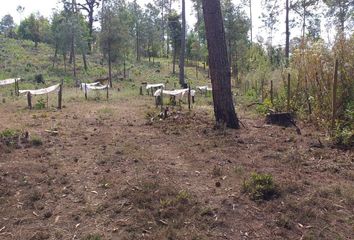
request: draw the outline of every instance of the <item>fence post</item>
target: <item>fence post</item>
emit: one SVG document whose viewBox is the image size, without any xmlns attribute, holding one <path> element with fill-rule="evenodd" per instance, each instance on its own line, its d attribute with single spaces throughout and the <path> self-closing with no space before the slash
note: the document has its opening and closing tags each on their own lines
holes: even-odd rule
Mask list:
<svg viewBox="0 0 354 240">
<path fill-rule="evenodd" d="M 109 86 L 107 83 L 106 96 L 108 102 L 109 96 Z"/>
<path fill-rule="evenodd" d="M 58 97 L 58 109 L 62 109 L 62 98 L 63 84 L 63 80 L 62 80 L 59 88 Z"/>
<path fill-rule="evenodd" d="M 27 93 L 27 97 L 28 105 L 29 109 L 32 109 L 32 104 L 31 97 L 32 99 L 31 94 L 30 92 L 29 92 Z"/>
<path fill-rule="evenodd" d="M 86 82 L 84 86 L 86 88 L 84 90 L 85 94 L 85 98 L 87 101 L 88 96 L 87 98 L 87 86 Z"/>
<path fill-rule="evenodd" d="M 161 101 L 161 113 L 163 110 L 163 87 L 161 87 L 161 99 L 160 97 Z"/>
<path fill-rule="evenodd" d="M 190 83 L 188 86 L 188 107 L 190 111 L 191 109 L 191 92 Z"/>
</svg>

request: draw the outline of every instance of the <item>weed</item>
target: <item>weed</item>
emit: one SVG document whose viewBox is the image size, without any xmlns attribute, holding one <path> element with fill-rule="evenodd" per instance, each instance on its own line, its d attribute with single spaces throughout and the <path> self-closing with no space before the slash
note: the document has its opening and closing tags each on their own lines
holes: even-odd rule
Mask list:
<svg viewBox="0 0 354 240">
<path fill-rule="evenodd" d="M 244 167 L 242 166 L 235 166 L 234 169 L 235 174 L 238 174 L 236 175 L 242 176 L 244 173 Z"/>
<path fill-rule="evenodd" d="M 97 234 L 90 234 L 82 238 L 82 240 L 102 240 L 101 236 Z"/>
<path fill-rule="evenodd" d="M 176 197 L 176 200 L 181 203 L 188 203 L 189 199 L 190 199 L 190 195 L 187 191 L 183 190 L 181 191 L 180 191 Z"/>
<path fill-rule="evenodd" d="M 34 146 L 41 146 L 43 144 L 42 140 L 38 137 L 37 136 L 33 136 L 31 139 L 31 144 Z"/>
<path fill-rule="evenodd" d="M 212 169 L 212 174 L 214 177 L 218 177 L 222 176 L 222 169 L 218 166 L 214 166 L 213 171 Z"/>
<path fill-rule="evenodd" d="M 251 176 L 250 180 L 246 181 L 244 181 L 243 186 L 243 192 L 247 193 L 249 194 L 251 199 L 256 201 L 263 200 L 270 200 L 279 195 L 278 187 L 276 185 L 273 180 L 273 177 L 269 174 L 263 174 L 253 173 Z"/>
</svg>

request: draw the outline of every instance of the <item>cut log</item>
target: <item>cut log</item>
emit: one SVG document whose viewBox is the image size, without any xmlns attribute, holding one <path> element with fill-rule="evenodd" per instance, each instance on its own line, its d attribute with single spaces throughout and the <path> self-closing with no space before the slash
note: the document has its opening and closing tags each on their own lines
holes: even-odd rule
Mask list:
<svg viewBox="0 0 354 240">
<path fill-rule="evenodd" d="M 271 124 L 278 125 L 282 126 L 289 127 L 293 125 L 294 125 L 294 121 L 292 116 L 291 113 L 285 112 L 283 113 L 270 113 L 266 115 L 266 120 L 265 120 L 267 124 Z"/>
<path fill-rule="evenodd" d="M 268 124 L 280 125 L 281 126 L 287 127 L 294 126 L 298 135 L 301 135 L 301 131 L 299 127 L 296 125 L 294 120 L 292 114 L 288 112 L 283 112 L 285 113 L 271 113 L 267 114 L 265 122 Z"/>
</svg>

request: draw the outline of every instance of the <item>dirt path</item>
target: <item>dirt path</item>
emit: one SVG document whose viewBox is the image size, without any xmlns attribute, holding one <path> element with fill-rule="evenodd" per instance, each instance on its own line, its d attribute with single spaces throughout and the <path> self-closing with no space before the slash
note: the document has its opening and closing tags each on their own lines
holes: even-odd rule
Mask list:
<svg viewBox="0 0 354 240">
<path fill-rule="evenodd" d="M 42 140 L 43 146 L 13 149 L 9 152 L 0 151 L 0 239 L 249 239 L 351 239 L 354 228 L 354 174 L 353 151 L 343 151 L 327 147 L 321 148 L 314 147 L 321 135 L 312 129 L 302 125 L 303 135 L 298 136 L 294 129 L 284 129 L 280 127 L 264 125 L 261 119 L 243 119 L 247 129 L 237 130 L 213 130 L 210 109 L 196 108 L 192 113 L 176 112 L 166 120 L 156 119 L 152 122 L 146 118 L 147 112 L 151 112 L 149 99 L 145 97 L 134 100 L 103 102 L 82 102 L 76 105 L 70 104 L 61 112 L 23 110 L 20 102 L 13 103 L 9 110 L 0 105 L 0 131 L 6 128 L 21 129 Z M 242 185 L 252 172 L 271 173 L 279 186 L 281 194 L 277 199 L 258 203 L 250 200 L 247 194 L 242 193 Z M 50 129 L 58 130 L 58 135 L 45 131 Z"/>
</svg>

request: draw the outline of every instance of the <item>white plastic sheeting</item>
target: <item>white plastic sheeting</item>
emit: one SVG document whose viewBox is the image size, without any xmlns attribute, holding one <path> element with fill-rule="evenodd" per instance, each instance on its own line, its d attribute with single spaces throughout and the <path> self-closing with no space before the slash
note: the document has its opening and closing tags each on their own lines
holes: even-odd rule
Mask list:
<svg viewBox="0 0 354 240">
<path fill-rule="evenodd" d="M 188 96 L 188 93 L 189 89 L 178 89 L 176 90 L 171 90 L 173 91 L 167 90 L 163 90 L 163 94 L 166 95 L 173 96 L 177 99 L 175 100 L 182 100 L 184 96 Z M 155 97 L 160 96 L 161 96 L 161 89 L 158 89 L 154 94 Z M 195 90 L 191 90 L 191 95 L 192 97 L 195 96 Z"/>
<path fill-rule="evenodd" d="M 107 85 L 100 85 L 100 83 L 98 82 L 94 83 L 81 83 L 81 87 L 84 92 L 86 88 L 86 91 L 95 90 L 104 90 L 108 88 L 109 87 L 107 83 Z"/>
<path fill-rule="evenodd" d="M 21 94 L 24 93 L 28 93 L 28 92 L 32 94 L 30 95 L 40 95 L 47 94 L 56 90 L 60 87 L 60 84 L 58 84 L 47 88 L 35 90 L 19 90 L 20 95 Z"/>
<path fill-rule="evenodd" d="M 159 84 L 148 84 L 146 85 L 146 89 L 157 88 L 162 88 L 160 87 L 164 88 L 165 86 L 165 85 L 161 83 Z"/>
<path fill-rule="evenodd" d="M 0 80 L 0 86 L 5 85 L 7 85 L 15 83 L 15 82 L 20 80 L 20 78 L 14 78 L 16 79 L 12 79 Z"/>
</svg>

